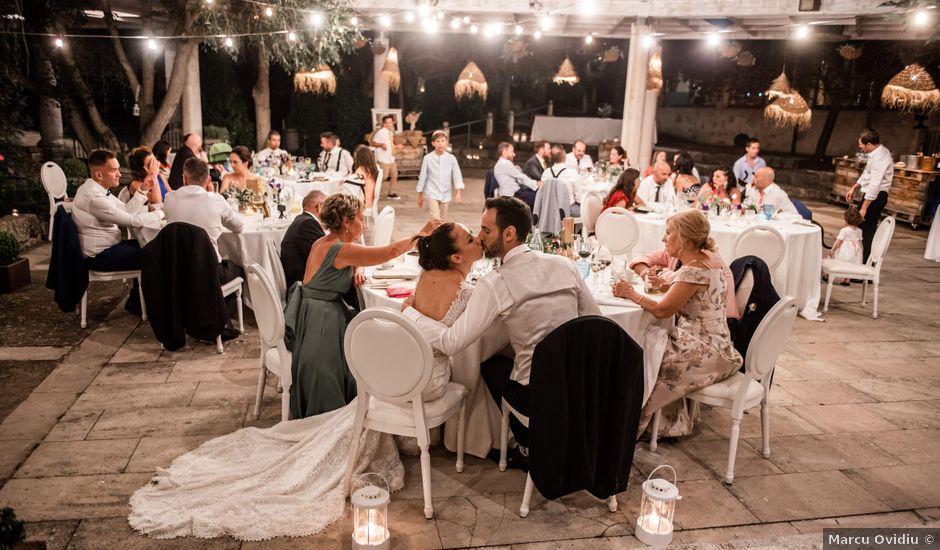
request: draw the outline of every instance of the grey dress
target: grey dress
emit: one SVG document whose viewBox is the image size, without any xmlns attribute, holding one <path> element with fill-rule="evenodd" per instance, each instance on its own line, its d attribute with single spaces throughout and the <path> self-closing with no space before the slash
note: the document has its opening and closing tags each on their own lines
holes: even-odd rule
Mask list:
<svg viewBox="0 0 940 550">
<path fill-rule="evenodd" d="M 285 312 L 285 344 L 292 353 L 292 381 L 290 400 L 291 419 L 304 418 L 341 408 L 357 396 L 356 383 L 347 365 L 343 351 L 343 341 L 347 323 L 352 314 L 341 298 L 353 286 L 353 268 L 337 269 L 332 265 L 343 243 L 337 242 L 330 246 L 319 269 L 306 284 L 296 283 L 290 292 Z"/>
</svg>

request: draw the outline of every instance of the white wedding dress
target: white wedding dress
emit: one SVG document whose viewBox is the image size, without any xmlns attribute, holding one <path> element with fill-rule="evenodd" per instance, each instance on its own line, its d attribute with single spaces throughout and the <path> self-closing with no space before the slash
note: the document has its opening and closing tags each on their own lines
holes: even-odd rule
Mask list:
<svg viewBox="0 0 940 550">
<path fill-rule="evenodd" d="M 344 407 L 321 415 L 280 423 L 268 429 L 246 428 L 212 440 L 179 457 L 166 469 L 158 469 L 152 480 L 131 497 L 129 523 L 137 531 L 162 539 L 190 536 L 204 538 L 230 536 L 240 540 L 265 540 L 280 536 L 304 536 L 318 533 L 344 516 L 345 497 L 342 485 L 356 409 L 356 399 Z M 367 429 L 362 436 L 361 453 L 354 472 L 374 471 L 385 477 L 392 492 L 404 486 L 404 470 L 393 437 Z M 430 381 L 422 395 L 425 401 L 440 398 L 450 380 L 450 359 L 435 350 L 435 362 Z M 464 311 L 472 290 L 470 285 L 463 283 L 442 322 L 450 327 Z"/>
</svg>

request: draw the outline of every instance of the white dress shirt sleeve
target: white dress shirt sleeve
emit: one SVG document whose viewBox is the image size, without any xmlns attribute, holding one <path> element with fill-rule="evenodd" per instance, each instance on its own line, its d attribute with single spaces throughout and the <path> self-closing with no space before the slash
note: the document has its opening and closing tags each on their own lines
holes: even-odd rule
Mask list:
<svg viewBox="0 0 940 550">
<path fill-rule="evenodd" d="M 428 180 L 429 162 L 429 158 L 430 154 L 427 154 L 422 160 L 416 191 L 419 193 L 423 193 L 427 184 Z"/>
<path fill-rule="evenodd" d="M 863 197 L 867 200 L 875 200 L 882 189 L 882 183 L 890 172 L 892 178 L 893 176 L 893 159 L 888 155 L 879 154 L 870 158 L 865 170 L 859 180 L 865 193 Z M 867 175 L 868 177 L 863 184 L 862 178 Z"/>
<path fill-rule="evenodd" d="M 220 195 L 215 195 L 218 201 L 222 203 L 220 207 L 221 211 L 221 220 L 224 227 L 225 227 L 234 233 L 240 233 L 243 231 L 244 225 L 242 218 Z"/>
<path fill-rule="evenodd" d="M 127 204 L 123 203 L 115 198 L 106 195 L 93 198 L 89 203 L 89 212 L 98 220 L 124 227 L 139 228 L 151 221 L 159 221 L 161 216 L 159 211 L 141 214 L 137 213 L 146 205 L 146 193 L 136 193 Z"/>
<path fill-rule="evenodd" d="M 452 167 L 452 178 L 453 184 L 455 189 L 465 189 L 461 171 L 459 165 L 455 156 L 451 155 L 450 159 Z"/>
</svg>

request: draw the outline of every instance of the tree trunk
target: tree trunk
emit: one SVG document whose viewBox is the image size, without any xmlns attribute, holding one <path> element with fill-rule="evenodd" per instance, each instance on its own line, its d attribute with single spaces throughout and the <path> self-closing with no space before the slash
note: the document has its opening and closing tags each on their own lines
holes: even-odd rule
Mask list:
<svg viewBox="0 0 940 550">
<path fill-rule="evenodd" d="M 814 156 L 817 160 L 821 160 L 825 157 L 827 149 L 839 115 L 842 107 L 831 104 L 829 109 L 815 149 Z"/>
<path fill-rule="evenodd" d="M 38 102 L 39 114 L 39 127 L 41 139 L 38 144 L 45 160 L 56 160 L 61 157 L 64 149 L 63 126 L 61 106 L 56 97 L 56 83 L 54 71 L 50 61 L 41 47 L 36 47 L 34 52 L 35 68 L 35 74 L 38 79 L 39 89 L 39 98 Z"/>
<path fill-rule="evenodd" d="M 255 83 L 252 89 L 252 97 L 254 101 L 256 134 L 256 146 L 258 151 L 263 148 L 271 128 L 270 80 L 270 64 L 264 44 L 260 42 L 256 47 L 255 52 L 257 57 L 256 62 L 257 75 Z"/>
<path fill-rule="evenodd" d="M 142 64 L 142 72 L 141 87 L 138 99 L 138 103 L 140 110 L 140 125 L 141 133 L 148 126 L 153 119 L 155 113 L 154 98 L 155 74 L 155 68 L 156 56 L 150 55 L 145 55 Z"/>
<path fill-rule="evenodd" d="M 89 129 L 79 109 L 78 110 L 66 93 L 62 99 L 62 103 L 65 108 L 69 118 L 69 122 L 72 129 L 75 133 L 76 137 L 84 150 L 86 155 L 98 147 L 98 140 L 94 133 Z"/>
<path fill-rule="evenodd" d="M 170 79 L 167 85 L 167 89 L 159 108 L 154 114 L 151 120 L 141 135 L 140 142 L 149 146 L 159 140 L 180 103 L 187 75 L 187 70 L 192 56 L 198 55 L 198 42 L 192 39 L 179 41 L 178 50 L 174 62 Z"/>
</svg>

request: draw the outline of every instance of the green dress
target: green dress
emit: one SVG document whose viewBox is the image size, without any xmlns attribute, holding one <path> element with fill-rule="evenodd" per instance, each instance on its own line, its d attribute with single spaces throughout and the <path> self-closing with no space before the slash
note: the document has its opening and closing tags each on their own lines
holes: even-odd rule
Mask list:
<svg viewBox="0 0 940 550">
<path fill-rule="evenodd" d="M 339 270 L 332 265 L 343 243 L 337 242 L 330 246 L 319 269 L 306 284 L 296 283 L 290 291 L 285 311 L 285 344 L 292 352 L 290 400 L 291 419 L 304 418 L 341 408 L 357 396 L 356 383 L 347 365 L 343 350 L 344 333 L 351 313 L 341 297 L 352 288 L 354 271 L 349 267 Z"/>
</svg>

